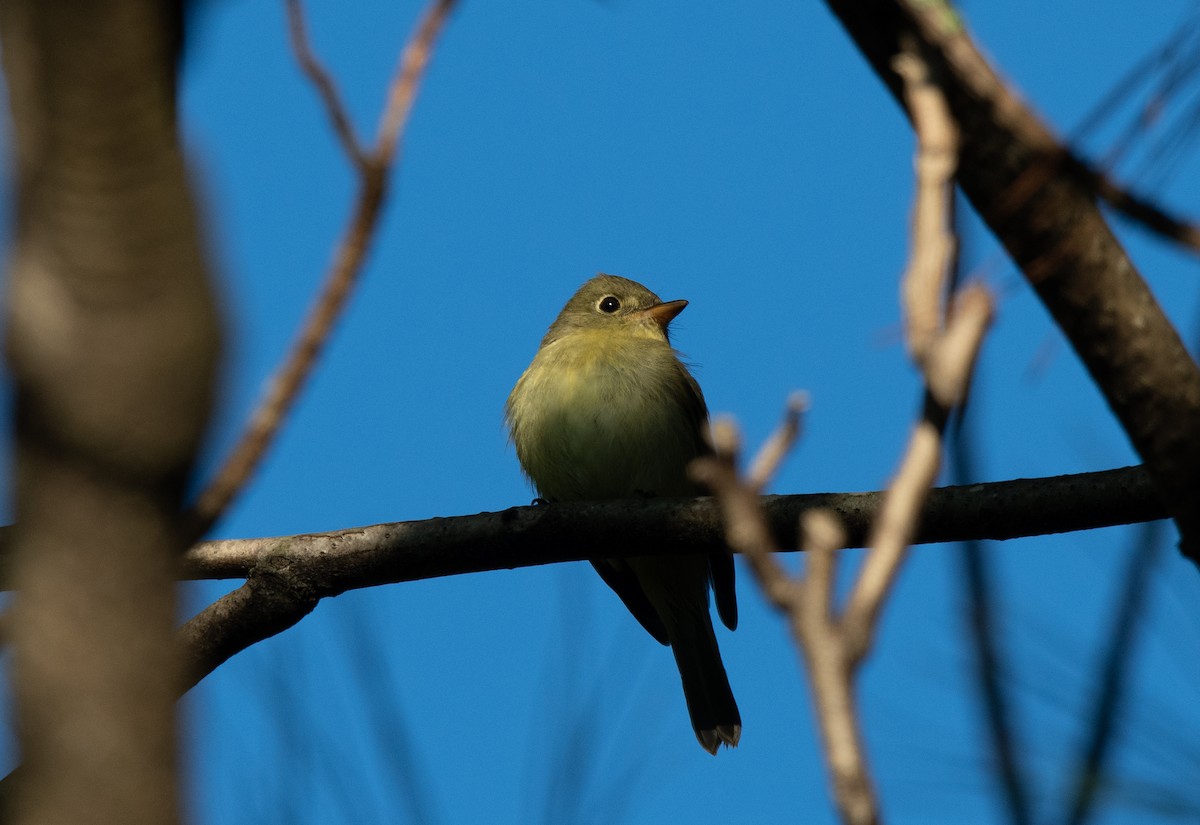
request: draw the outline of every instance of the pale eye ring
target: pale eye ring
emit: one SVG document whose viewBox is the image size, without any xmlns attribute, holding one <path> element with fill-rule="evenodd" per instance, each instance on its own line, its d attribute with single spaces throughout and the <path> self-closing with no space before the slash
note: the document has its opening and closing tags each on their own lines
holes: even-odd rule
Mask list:
<svg viewBox="0 0 1200 825">
<path fill-rule="evenodd" d="M 597 307 L 600 311 L 609 314 L 616 313 L 621 307 L 621 303 L 619 299 L 611 295 L 607 295 L 598 302 Z"/>
</svg>

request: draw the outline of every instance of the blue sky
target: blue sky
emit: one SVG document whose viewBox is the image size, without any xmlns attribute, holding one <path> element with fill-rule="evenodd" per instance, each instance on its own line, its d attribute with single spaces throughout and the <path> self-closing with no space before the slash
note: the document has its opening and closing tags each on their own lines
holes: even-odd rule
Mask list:
<svg viewBox="0 0 1200 825">
<path fill-rule="evenodd" d="M 777 493 L 878 489 L 891 474 L 917 408 L 919 385 L 900 347 L 896 279 L 906 257 L 913 141 L 907 122 L 821 3 L 465 2 L 445 32 L 412 119 L 392 197 L 364 279 L 315 376 L 253 485 L 216 530 L 219 537 L 277 535 L 501 509 L 532 499 L 502 428 L 501 405 L 550 321 L 578 285 L 599 270 L 627 276 L 691 305 L 671 327 L 715 411 L 735 414 L 753 445 L 773 428 L 789 391 L 805 388 L 813 399 L 804 440 L 773 487 Z M 670 655 L 653 642 L 584 563 L 384 587 L 327 601 L 297 627 L 231 660 L 188 696 L 189 806 L 196 822 L 834 822 L 803 678 L 785 629 L 740 567 L 741 627 L 718 635 L 745 726 L 741 748 L 709 758 L 693 741 Z M 197 16 L 184 79 L 184 122 L 225 295 L 230 339 L 224 401 L 205 465 L 210 468 L 230 445 L 309 306 L 350 208 L 354 185 L 319 105 L 288 50 L 281 3 L 209 2 Z M 895 822 L 1002 822 L 969 666 L 959 548 L 921 547 L 905 569 L 859 687 L 869 748 L 885 811 Z M 990 545 L 1023 755 L 1040 814 L 1060 816 L 1063 779 L 1080 743 L 1093 674 L 1136 528 Z M 998 293 L 998 319 L 984 351 L 971 410 L 979 481 L 1125 466 L 1136 460 L 1100 397 L 1024 282 L 976 226 L 967 241 L 967 261 Z M 1055 128 L 1066 134 L 1133 63 L 1170 34 L 1194 3 L 1020 2 L 968 5 L 965 18 L 985 50 Z M 1197 572 L 1176 557 L 1165 529 L 1137 663 L 1134 702 L 1118 752 L 1122 779 L 1155 781 L 1149 803 L 1123 785 L 1105 822 L 1169 822 L 1166 789 L 1175 788 L 1193 820 L 1200 800 L 1188 783 L 1196 775 Z M 314 43 L 341 86 L 361 132 L 371 135 L 389 76 L 419 10 L 416 2 L 307 2 Z M 1116 220 L 1121 237 L 1173 320 L 1195 341 L 1200 304 L 1196 260 Z M 1199 215 L 1200 165 L 1192 157 L 1153 191 L 1169 205 Z M 230 587 L 229 583 L 187 587 L 193 610 Z M 1116 128 L 1088 136 L 1094 152 L 1111 144 Z"/>
</svg>

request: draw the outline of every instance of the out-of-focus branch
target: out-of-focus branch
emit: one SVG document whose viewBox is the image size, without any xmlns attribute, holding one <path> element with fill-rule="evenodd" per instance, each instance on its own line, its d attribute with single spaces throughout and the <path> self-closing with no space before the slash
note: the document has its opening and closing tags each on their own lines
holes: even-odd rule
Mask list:
<svg viewBox="0 0 1200 825">
<path fill-rule="evenodd" d="M 1095 201 L 1093 185 L 1070 169 L 1059 141 L 997 75 L 975 47 L 955 10 L 947 3 L 910 0 L 826 0 L 863 53 L 904 108 L 902 81 L 892 64 L 906 38 L 916 42 L 962 133 L 958 181 L 965 194 L 1017 263 L 1075 349 L 1140 455 L 1179 529 L 1183 553 L 1200 562 L 1200 413 L 1200 370 L 1107 225 Z"/>
<path fill-rule="evenodd" d="M 845 623 L 853 657 L 863 656 L 870 645 L 869 634 L 877 622 L 878 610 L 894 582 L 899 567 L 912 541 L 928 495 L 940 468 L 944 429 L 949 408 L 962 403 L 973 364 L 992 314 L 990 296 L 980 287 L 967 287 L 956 303 L 949 328 L 939 336 L 930 355 L 927 382 L 930 388 L 924 415 L 914 430 L 905 459 L 885 496 L 869 542 L 872 551 L 866 558 L 847 605 Z M 945 394 L 941 400 L 935 397 L 934 386 L 941 386 Z"/>
<path fill-rule="evenodd" d="M 21 772 L 4 791 L 5 823 L 171 823 L 179 819 L 175 711 L 180 656 L 175 637 L 175 564 L 187 545 L 182 514 L 184 484 L 210 410 L 220 341 L 217 314 L 175 118 L 175 66 L 184 4 L 157 0 L 108 0 L 82 4 L 49 0 L 7 0 L 0 4 L 0 43 L 15 140 L 16 218 L 5 305 L 6 344 L 15 388 L 17 526 L 12 530 L 9 581 L 16 590 L 10 622 Z"/>
<path fill-rule="evenodd" d="M 903 290 L 910 352 L 927 379 L 926 405 L 901 465 L 872 528 L 870 548 L 841 615 L 834 605 L 835 550 L 845 542 L 840 525 L 828 511 L 807 512 L 802 520 L 808 557 L 806 574 L 797 581 L 790 578 L 772 556 L 776 549 L 754 493 L 772 474 L 784 451 L 775 447 L 755 461 L 756 473 L 751 481 L 738 480 L 736 471 L 739 443 L 731 423 L 714 426 L 714 455 L 694 461 L 693 474 L 712 489 L 721 505 L 729 546 L 746 554 L 755 575 L 771 603 L 785 613 L 806 662 L 837 808 L 846 825 L 873 825 L 880 821 L 879 805 L 865 756 L 854 694 L 854 677 L 871 645 L 879 614 L 909 547 L 940 465 L 943 433 L 951 408 L 963 402 L 975 359 L 992 314 L 990 295 L 980 286 L 968 287 L 953 303 L 945 321 L 941 301 L 955 244 L 950 225 L 957 131 L 937 88 L 931 84 L 925 65 L 911 45 L 895 62 L 905 84 L 918 135 L 917 181 L 910 261 Z M 795 438 L 797 412 L 792 408 L 771 445 L 788 444 Z"/>
<path fill-rule="evenodd" d="M 943 303 L 950 263 L 955 256 L 956 242 L 947 218 L 954 187 L 953 178 L 957 155 L 958 133 L 946 109 L 945 100 L 929 79 L 923 63 L 910 52 L 896 57 L 895 69 L 905 80 L 905 98 L 912 114 L 919 145 L 915 163 L 917 184 L 912 224 L 913 243 L 908 265 L 902 280 L 903 312 L 906 323 L 906 339 L 910 356 L 926 375 L 928 381 L 930 370 L 929 360 L 943 328 Z"/>
<path fill-rule="evenodd" d="M 404 50 L 382 114 L 374 148 L 365 153 L 356 138 L 333 83 L 308 46 L 298 0 L 288 0 L 292 34 L 299 61 L 323 99 L 340 140 L 360 173 L 360 187 L 353 214 L 338 246 L 323 289 L 304 326 L 289 357 L 269 382 L 267 391 L 236 447 L 192 508 L 193 532 L 197 539 L 207 531 L 251 477 L 298 396 L 358 280 L 376 231 L 390 176 L 398 154 L 399 143 L 435 45 L 456 0 L 433 0 Z"/>
<path fill-rule="evenodd" d="M 988 753 L 1006 808 L 1010 825 L 1031 825 L 1033 819 L 1021 761 L 1021 753 L 1011 721 L 1009 697 L 1001 677 L 1007 670 L 1003 651 L 994 634 L 998 624 L 989 565 L 990 557 L 979 540 L 968 540 L 960 543 L 959 559 L 963 575 L 964 614 L 979 693 L 991 747 Z M 956 419 L 945 451 L 950 463 L 949 475 L 955 484 L 971 482 L 980 477 L 973 467 L 973 445 L 977 442 L 971 435 L 972 409 L 964 404 Z M 964 211 L 957 197 L 953 203 L 952 218 L 958 243 L 950 268 L 951 284 L 963 283 L 963 250 L 969 236 L 964 233 Z"/>
<path fill-rule="evenodd" d="M 903 462 L 887 493 L 869 543 L 871 547 L 848 600 L 843 619 L 849 661 L 857 663 L 868 650 L 880 607 L 890 590 L 913 537 L 923 506 L 940 468 L 943 431 L 950 409 L 963 402 L 973 365 L 992 314 L 990 295 L 980 285 L 966 287 L 954 301 L 944 322 L 943 296 L 956 243 L 952 232 L 953 180 L 959 135 L 940 92 L 932 82 L 926 66 L 912 44 L 895 60 L 895 69 L 905 81 L 904 96 L 911 109 L 917 137 L 916 182 L 910 263 L 905 276 L 905 313 L 913 358 L 924 375 L 927 393 L 924 412 L 913 433 Z M 917 325 L 913 318 L 925 319 Z"/>
<path fill-rule="evenodd" d="M 301 0 L 285 0 L 292 49 L 301 68 L 321 97 L 331 124 L 344 151 L 360 174 L 366 174 L 368 163 L 367 153 L 356 135 L 352 122 L 334 80 L 314 52 L 309 41 Z"/>
<path fill-rule="evenodd" d="M 1088 187 L 1117 211 L 1152 232 L 1196 253 L 1200 253 L 1200 225 L 1175 215 L 1150 199 L 1140 196 L 1121 185 L 1085 159 L 1079 157 L 1063 147 L 1064 165 L 1068 171 L 1077 175 Z"/>
<path fill-rule="evenodd" d="M 792 579 L 776 558 L 778 549 L 758 501 L 756 482 L 763 485 L 775 471 L 798 433 L 800 408 L 790 405 L 782 424 L 753 462 L 757 476 L 739 479 L 737 471 L 741 443 L 734 423 L 725 419 L 713 425 L 714 454 L 694 461 L 691 470 L 694 478 L 711 488 L 719 504 L 730 549 L 743 554 L 768 601 L 786 616 L 798 648 L 806 662 L 835 800 L 844 822 L 856 825 L 873 825 L 879 821 L 877 796 L 866 763 L 852 683 L 855 664 L 848 654 L 842 625 L 832 604 L 837 551 L 846 541 L 837 519 L 824 509 L 806 512 L 802 517 L 803 546 L 808 552 L 807 574 L 801 579 Z"/>
<path fill-rule="evenodd" d="M 1008 670 L 1003 648 L 996 637 L 1000 614 L 995 596 L 990 554 L 979 540 L 962 542 L 960 558 L 963 582 L 965 619 L 978 690 L 990 746 L 987 757 L 994 766 L 995 780 L 999 787 L 1011 825 L 1030 825 L 1034 821 L 1023 769 L 1022 752 L 1013 724 L 1010 697 L 1004 678 Z M 950 452 L 954 477 L 961 482 L 976 477 L 970 466 L 972 440 L 967 435 L 971 412 L 967 408 L 959 418 Z"/>
<path fill-rule="evenodd" d="M 800 435 L 800 425 L 803 414 L 808 410 L 809 402 L 807 394 L 797 392 L 788 399 L 787 413 L 782 424 L 761 447 L 746 475 L 747 482 L 756 493 L 761 493 L 775 473 L 778 466 L 790 452 Z"/>
<path fill-rule="evenodd" d="M 693 478 L 713 491 L 721 513 L 725 537 L 731 551 L 745 555 L 769 602 L 781 610 L 789 613 L 797 601 L 799 591 L 775 556 L 779 547 L 763 514 L 758 493 L 771 479 L 799 436 L 803 405 L 794 401 L 788 406 L 783 422 L 759 452 L 753 463 L 754 471 L 743 480 L 738 479 L 736 468 L 741 446 L 736 425 L 729 419 L 719 419 L 711 426 L 714 455 L 694 462 L 690 471 Z"/>
<path fill-rule="evenodd" d="M 1194 252 L 1200 252 L 1200 225 L 1172 214 L 1151 199 L 1138 195 L 1111 177 L 1108 173 L 1137 136 L 1147 131 L 1150 123 L 1158 119 L 1169 100 L 1181 88 L 1176 81 L 1187 74 L 1194 59 L 1195 20 L 1182 22 L 1166 41 L 1153 47 L 1151 52 L 1127 70 L 1114 87 L 1099 100 L 1074 130 L 1070 139 L 1072 143 L 1093 131 L 1140 86 L 1156 73 L 1162 75 L 1158 85 L 1140 106 L 1136 121 L 1128 127 L 1100 163 L 1093 163 L 1064 144 L 1064 156 L 1069 167 L 1100 197 L 1120 213 L 1152 232 Z M 1194 109 L 1177 125 L 1183 129 L 1191 129 Z"/>
<path fill-rule="evenodd" d="M 1065 825 L 1081 825 L 1095 818 L 1102 803 L 1103 777 L 1111 776 L 1113 756 L 1120 733 L 1121 714 L 1131 698 L 1129 687 L 1134 671 L 1133 663 L 1140 635 L 1146 631 L 1146 600 L 1150 598 L 1154 571 L 1163 544 L 1159 525 L 1149 525 L 1133 533 L 1135 537 L 1124 573 L 1118 578 L 1122 583 L 1122 591 L 1113 613 L 1103 656 L 1097 671 L 1097 686 L 1087 724 L 1087 739 L 1081 743 L 1079 758 L 1073 761 L 1071 798 L 1069 812 L 1064 819 Z"/>
</svg>

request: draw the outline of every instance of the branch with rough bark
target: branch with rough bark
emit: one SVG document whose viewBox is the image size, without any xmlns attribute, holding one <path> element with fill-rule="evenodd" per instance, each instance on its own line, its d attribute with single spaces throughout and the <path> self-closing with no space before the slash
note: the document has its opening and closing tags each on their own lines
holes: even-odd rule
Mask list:
<svg viewBox="0 0 1200 825">
<path fill-rule="evenodd" d="M 365 526 L 315 534 L 202 542 L 185 554 L 181 574 L 186 579 L 248 579 L 246 584 L 197 615 L 185 627 L 190 666 L 189 687 L 236 653 L 297 623 L 321 600 L 353 589 L 476 572 L 504 570 L 597 557 L 722 552 L 726 545 L 717 502 L 702 498 L 587 502 L 515 507 L 504 511 Z M 1168 514 L 1140 466 L 1084 474 L 939 488 L 930 491 L 912 542 L 918 544 L 958 541 L 968 538 L 1000 540 L 1097 528 L 1162 519 Z M 847 547 L 866 546 L 868 531 L 881 506 L 883 492 L 760 496 L 761 508 L 776 546 L 790 550 L 801 546 L 797 528 L 801 515 L 817 508 L 831 510 L 843 524 Z"/>
<path fill-rule="evenodd" d="M 903 100 L 902 81 L 892 64 L 906 38 L 915 42 L 962 133 L 958 179 L 961 188 L 1025 275 L 1084 364 L 1143 461 L 1180 532 L 1182 552 L 1200 562 L 1200 370 L 1112 232 L 1096 204 L 1094 181 L 1080 174 L 1055 136 L 1001 79 L 976 48 L 956 11 L 948 3 L 907 0 L 826 0 L 866 58 L 910 116 L 912 108 Z"/>
</svg>

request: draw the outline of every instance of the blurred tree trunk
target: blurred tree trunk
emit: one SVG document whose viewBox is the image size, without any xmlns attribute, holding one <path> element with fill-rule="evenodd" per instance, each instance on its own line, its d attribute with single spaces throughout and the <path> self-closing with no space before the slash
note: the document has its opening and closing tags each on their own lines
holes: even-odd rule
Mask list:
<svg viewBox="0 0 1200 825">
<path fill-rule="evenodd" d="M 175 714 L 180 662 L 174 635 L 176 562 L 187 541 L 180 520 L 183 486 L 208 415 L 218 351 L 218 322 L 175 122 L 175 66 L 179 44 L 181 6 L 152 0 L 71 3 L 48 0 L 4 0 L 0 5 L 0 36 L 15 139 L 16 231 L 8 267 L 7 346 L 16 398 L 16 517 L 12 636 L 19 744 L 23 763 L 18 782 L 6 797 L 8 821 L 24 823 L 164 823 L 178 820 Z"/>
</svg>

